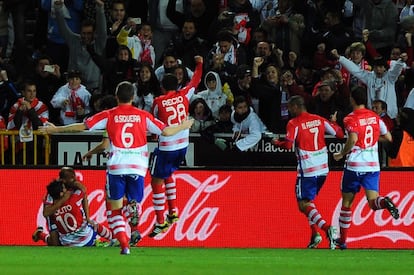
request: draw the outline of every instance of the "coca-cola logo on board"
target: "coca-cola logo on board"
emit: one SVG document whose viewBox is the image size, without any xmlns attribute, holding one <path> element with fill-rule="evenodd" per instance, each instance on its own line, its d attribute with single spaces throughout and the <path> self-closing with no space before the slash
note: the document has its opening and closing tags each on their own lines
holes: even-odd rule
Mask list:
<svg viewBox="0 0 414 275">
<path fill-rule="evenodd" d="M 401 197 L 400 191 L 393 191 L 385 195 L 391 198 L 399 210 L 400 214 L 400 219 L 395 220 L 386 209 L 374 211 L 370 210 L 367 199 L 363 195 L 358 203 L 355 199 L 352 210 L 352 224 L 347 239 L 347 243 L 373 238 L 386 238 L 390 240 L 394 243 L 401 240 L 413 242 L 414 244 L 414 239 L 410 234 L 398 229 L 405 228 L 402 226 L 412 226 L 414 219 L 414 191 L 408 192 L 405 197 Z M 338 220 L 340 211 L 341 210 L 342 200 L 340 199 L 337 204 L 333 213 L 332 222 L 335 227 L 339 228 L 339 224 Z M 352 229 L 357 226 L 361 227 L 365 226 L 373 229 L 372 232 L 357 236 L 351 234 L 354 232 L 359 232 L 362 230 L 354 230 Z"/>
<path fill-rule="evenodd" d="M 170 230 L 163 234 L 160 234 L 155 237 L 156 241 L 162 239 L 173 232 L 175 241 L 187 240 L 190 241 L 196 240 L 201 241 L 205 240 L 214 233 L 215 229 L 220 225 L 217 221 L 216 217 L 219 211 L 219 207 L 209 206 L 206 205 L 210 197 L 228 183 L 231 177 L 229 174 L 224 178 L 220 179 L 219 175 L 213 174 L 204 180 L 199 180 L 190 174 L 182 173 L 174 176 L 176 182 L 180 184 L 187 184 L 195 189 L 189 198 L 185 198 L 178 193 L 178 197 L 182 206 L 179 213 L 180 219 Z M 88 197 L 89 205 L 93 205 L 90 211 L 90 219 L 94 220 L 99 223 L 106 223 L 106 218 L 105 193 L 103 189 L 96 189 L 94 190 L 88 190 Z M 145 189 L 142 205 L 145 205 L 140 221 L 140 225 L 139 229 L 144 237 L 151 232 L 155 219 L 154 210 L 152 206 L 152 192 L 151 187 L 149 184 Z M 46 221 L 42 214 L 43 208 L 42 203 L 38 209 L 37 222 L 38 226 L 42 226 L 46 229 Z M 77 171 L 77 179 L 83 179 L 83 175 Z"/>
</svg>

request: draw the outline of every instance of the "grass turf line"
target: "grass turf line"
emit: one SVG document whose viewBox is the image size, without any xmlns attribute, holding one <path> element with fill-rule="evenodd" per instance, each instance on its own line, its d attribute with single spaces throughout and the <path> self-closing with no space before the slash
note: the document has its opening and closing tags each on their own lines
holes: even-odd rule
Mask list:
<svg viewBox="0 0 414 275">
<path fill-rule="evenodd" d="M 212 274 L 216 275 L 225 274 L 252 274 L 256 275 L 267 274 L 371 274 L 414 274 L 414 250 L 365 250 L 349 249 L 344 251 L 323 249 L 230 249 L 222 248 L 218 249 L 206 248 L 131 248 L 131 255 L 119 255 L 119 248 L 106 248 L 88 247 L 80 248 L 58 247 L 14 246 L 0 246 L 0 269 L 2 274 L 107 274 L 111 273 L 118 274 Z"/>
</svg>

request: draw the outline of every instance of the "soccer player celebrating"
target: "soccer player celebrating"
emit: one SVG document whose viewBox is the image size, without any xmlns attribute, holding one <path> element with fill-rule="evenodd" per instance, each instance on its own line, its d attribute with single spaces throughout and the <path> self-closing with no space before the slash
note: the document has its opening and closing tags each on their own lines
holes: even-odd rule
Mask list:
<svg viewBox="0 0 414 275">
<path fill-rule="evenodd" d="M 112 234 L 110 230 L 104 226 L 88 219 L 85 214 L 89 211 L 84 208 L 82 202 L 86 196 L 81 189 L 70 190 L 66 189 L 65 184 L 59 179 L 51 182 L 47 187 L 48 194 L 53 198 L 53 203 L 44 207 L 43 213 L 45 217 L 53 216 L 52 218 L 59 234 L 59 241 L 62 246 L 76 246 L 80 247 L 85 246 L 94 246 L 98 235 L 106 239 L 111 240 L 112 238 Z"/>
<path fill-rule="evenodd" d="M 330 249 L 335 249 L 335 239 L 336 229 L 324 220 L 316 207 L 314 200 L 322 187 L 326 179 L 329 170 L 328 165 L 328 158 L 324 135 L 328 134 L 343 138 L 344 134 L 341 128 L 335 123 L 327 121 L 326 119 L 317 115 L 308 113 L 304 103 L 304 99 L 300 96 L 292 96 L 288 101 L 288 109 L 290 114 L 294 117 L 288 123 L 286 127 L 286 140 L 275 139 L 271 142 L 277 146 L 287 149 L 291 149 L 294 143 L 298 162 L 297 170 L 298 172 L 296 183 L 296 197 L 298 202 L 299 210 L 306 216 L 309 221 L 312 233 L 308 248 L 316 248 L 322 240 L 321 236 L 318 232 L 318 227 L 324 230 L 329 240 Z"/>
<path fill-rule="evenodd" d="M 177 170 L 184 159 L 189 142 L 189 129 L 178 133 L 172 136 L 160 136 L 158 146 L 154 151 L 150 170 L 152 178 L 151 184 L 153 192 L 153 201 L 156 218 L 156 222 L 152 232 L 148 235 L 153 238 L 160 233 L 167 231 L 170 225 L 179 220 L 176 205 L 176 184 L 172 176 L 173 172 Z M 196 67 L 194 75 L 189 84 L 182 89 L 177 91 L 178 83 L 176 76 L 172 74 L 165 74 L 162 80 L 162 86 L 164 94 L 154 100 L 153 109 L 153 114 L 169 126 L 181 124 L 187 118 L 189 111 L 189 101 L 193 94 L 201 79 L 203 60 L 202 56 L 195 56 Z M 164 215 L 164 209 L 166 198 L 168 203 L 168 209 L 169 213 L 166 221 Z"/>
<path fill-rule="evenodd" d="M 178 125 L 169 127 L 159 120 L 154 118 L 150 113 L 137 108 L 132 105 L 134 94 L 134 90 L 132 84 L 126 81 L 118 84 L 116 91 L 116 97 L 118 102 L 118 106 L 109 110 L 105 110 L 90 117 L 82 123 L 76 123 L 64 126 L 57 127 L 52 125 L 39 129 L 44 133 L 48 133 L 63 132 L 67 131 L 76 132 L 88 129 L 91 130 L 106 129 L 110 142 L 110 157 L 107 163 L 107 193 L 111 208 L 111 215 L 108 220 L 109 225 L 115 237 L 120 242 L 121 250 L 121 254 L 125 255 L 130 254 L 128 239 L 126 232 L 126 219 L 124 213 L 122 212 L 124 195 L 130 200 L 141 201 L 143 196 L 144 188 L 144 178 L 147 172 L 148 162 L 147 131 L 154 134 L 159 135 L 171 136 L 176 134 L 180 131 L 187 130 L 191 127 L 193 120 L 184 120 Z"/>
<path fill-rule="evenodd" d="M 336 245 L 341 249 L 346 249 L 346 242 L 348 231 L 351 225 L 352 219 L 352 206 L 355 195 L 363 186 L 366 196 L 370 208 L 375 211 L 381 209 L 387 209 L 395 220 L 399 218 L 399 212 L 390 198 L 379 196 L 379 179 L 380 169 L 378 151 L 378 141 L 382 138 L 390 142 L 392 141 L 392 137 L 385 124 L 376 113 L 364 107 L 367 101 L 367 93 L 364 87 L 359 87 L 351 92 L 351 103 L 354 111 L 344 118 L 344 124 L 347 135 L 347 140 L 344 147 L 341 152 L 334 154 L 334 159 L 339 160 L 347 156 L 344 169 L 341 186 L 342 198 L 342 204 L 339 217 L 340 234 L 340 238 L 336 240 Z"/>
</svg>

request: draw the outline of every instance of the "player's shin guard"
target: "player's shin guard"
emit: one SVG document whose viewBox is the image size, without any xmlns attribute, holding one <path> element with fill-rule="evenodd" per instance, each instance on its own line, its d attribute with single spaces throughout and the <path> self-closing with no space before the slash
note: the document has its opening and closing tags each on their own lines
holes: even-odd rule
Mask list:
<svg viewBox="0 0 414 275">
<path fill-rule="evenodd" d="M 165 221 L 164 213 L 165 207 L 165 189 L 164 184 L 161 184 L 151 183 L 152 187 L 153 195 L 153 202 L 156 218 L 157 225 L 158 224 L 163 224 Z"/>
<path fill-rule="evenodd" d="M 177 213 L 176 200 L 176 183 L 172 177 L 170 177 L 166 179 L 165 188 L 166 189 L 165 191 L 167 199 L 168 206 L 169 212 L 170 215 L 176 213 Z"/>
<path fill-rule="evenodd" d="M 352 212 L 351 208 L 346 207 L 342 206 L 340 212 L 339 220 L 340 234 L 340 243 L 346 243 L 347 235 L 349 229 L 352 221 Z"/>
<path fill-rule="evenodd" d="M 115 237 L 119 241 L 121 248 L 122 249 L 127 248 L 129 247 L 128 238 L 126 234 L 126 223 L 124 217 L 123 217 L 121 209 L 116 209 L 118 210 L 112 210 L 111 216 L 108 220 L 108 222 L 109 226 L 112 231 L 113 237 Z"/>
</svg>

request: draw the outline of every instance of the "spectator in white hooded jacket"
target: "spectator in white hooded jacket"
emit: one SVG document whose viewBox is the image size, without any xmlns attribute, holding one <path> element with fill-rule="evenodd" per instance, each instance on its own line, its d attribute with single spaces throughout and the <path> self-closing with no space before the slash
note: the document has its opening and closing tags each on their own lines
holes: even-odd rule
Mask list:
<svg viewBox="0 0 414 275">
<path fill-rule="evenodd" d="M 231 115 L 231 120 L 233 124 L 233 141 L 234 147 L 241 151 L 246 151 L 251 148 L 255 146 L 261 139 L 263 133 L 267 131 L 266 127 L 255 112 L 254 112 L 253 108 L 249 106 L 247 99 L 243 96 L 239 96 L 235 98 L 233 105 L 234 109 Z"/>
</svg>

